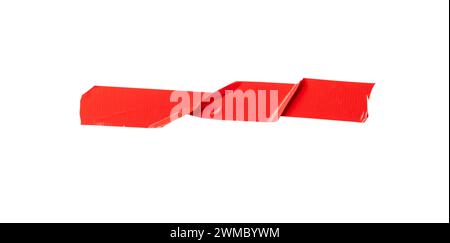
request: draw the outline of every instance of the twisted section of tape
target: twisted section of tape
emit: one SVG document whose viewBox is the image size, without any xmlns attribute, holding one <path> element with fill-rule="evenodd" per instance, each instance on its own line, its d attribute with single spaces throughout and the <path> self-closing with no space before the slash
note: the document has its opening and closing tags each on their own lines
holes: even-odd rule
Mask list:
<svg viewBox="0 0 450 243">
<path fill-rule="evenodd" d="M 97 125 L 153 128 L 162 127 L 174 120 L 186 115 L 191 115 L 203 118 L 226 120 L 269 122 L 277 121 L 281 116 L 323 119 L 357 122 L 365 122 L 368 117 L 368 110 L 367 103 L 374 84 L 313 79 L 304 79 L 296 84 L 237 81 L 213 93 L 169 90 L 95 86 L 82 96 L 80 106 L 81 125 Z"/>
</svg>

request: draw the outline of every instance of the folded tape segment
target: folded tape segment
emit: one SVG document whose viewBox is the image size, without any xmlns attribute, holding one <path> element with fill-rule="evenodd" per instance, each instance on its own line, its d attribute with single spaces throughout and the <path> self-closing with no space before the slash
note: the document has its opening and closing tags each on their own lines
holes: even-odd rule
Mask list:
<svg viewBox="0 0 450 243">
<path fill-rule="evenodd" d="M 153 128 L 163 126 L 185 115 L 193 115 L 198 117 L 225 120 L 270 122 L 278 120 L 280 116 L 337 120 L 343 121 L 364 122 L 368 117 L 367 102 L 374 84 L 313 79 L 304 79 L 295 84 L 237 81 L 223 88 L 214 93 L 170 90 L 130 88 L 117 87 L 95 86 L 82 96 L 80 106 L 81 125 L 97 125 Z"/>
</svg>

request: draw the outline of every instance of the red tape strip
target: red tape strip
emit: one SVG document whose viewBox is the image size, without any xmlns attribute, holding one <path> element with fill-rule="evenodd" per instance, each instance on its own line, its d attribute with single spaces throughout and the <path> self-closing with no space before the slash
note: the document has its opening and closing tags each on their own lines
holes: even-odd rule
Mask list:
<svg viewBox="0 0 450 243">
<path fill-rule="evenodd" d="M 374 84 L 311 79 L 304 79 L 297 84 L 253 82 L 236 81 L 214 93 L 150 89 L 126 88 L 117 87 L 95 86 L 83 95 L 81 99 L 80 109 L 81 125 L 98 125 L 136 127 L 161 127 L 182 116 L 188 114 L 199 117 L 223 120 L 257 121 L 262 122 L 276 121 L 281 116 L 324 119 L 359 122 L 364 122 L 368 117 L 367 102 Z"/>
</svg>

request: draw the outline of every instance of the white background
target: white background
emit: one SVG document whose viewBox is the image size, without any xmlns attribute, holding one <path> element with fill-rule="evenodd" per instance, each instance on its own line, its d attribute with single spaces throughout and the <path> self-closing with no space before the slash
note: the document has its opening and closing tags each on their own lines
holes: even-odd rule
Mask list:
<svg viewBox="0 0 450 243">
<path fill-rule="evenodd" d="M 0 5 L 0 222 L 29 222 L 449 222 L 449 63 L 448 0 L 365 1 L 142 1 L 16 1 L 1 0 Z M 79 124 L 79 102 L 81 95 L 94 85 L 102 85 L 204 91 L 213 91 L 235 80 L 284 82 L 295 83 L 304 77 L 376 83 L 369 105 L 370 116 L 366 124 L 307 119 L 282 118 L 276 123 L 255 123 L 227 122 L 185 117 L 161 129 L 149 129 L 85 126 Z"/>
</svg>

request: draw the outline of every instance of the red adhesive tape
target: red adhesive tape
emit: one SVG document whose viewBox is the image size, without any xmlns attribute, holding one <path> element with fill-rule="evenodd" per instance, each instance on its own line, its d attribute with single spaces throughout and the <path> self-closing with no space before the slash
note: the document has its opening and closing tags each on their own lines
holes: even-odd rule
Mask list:
<svg viewBox="0 0 450 243">
<path fill-rule="evenodd" d="M 97 125 L 135 127 L 161 127 L 184 115 L 193 115 L 198 117 L 223 120 L 270 122 L 277 121 L 280 116 L 337 120 L 343 121 L 364 122 L 368 117 L 367 102 L 374 84 L 313 79 L 304 79 L 296 84 L 237 81 L 213 93 L 169 90 L 129 88 L 99 86 L 95 86 L 83 95 L 81 99 L 80 109 L 81 125 Z"/>
</svg>

